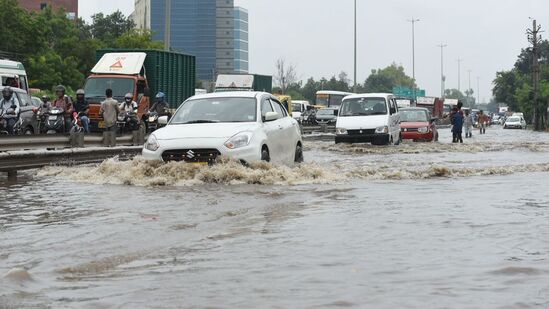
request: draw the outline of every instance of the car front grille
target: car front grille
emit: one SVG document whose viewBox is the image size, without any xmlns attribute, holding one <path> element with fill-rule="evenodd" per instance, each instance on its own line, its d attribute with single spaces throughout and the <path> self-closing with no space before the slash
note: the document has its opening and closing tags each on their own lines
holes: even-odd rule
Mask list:
<svg viewBox="0 0 549 309">
<path fill-rule="evenodd" d="M 417 128 L 402 128 L 401 131 L 404 132 L 417 132 L 420 130 Z"/>
<path fill-rule="evenodd" d="M 173 161 L 180 162 L 184 161 L 190 163 L 205 163 L 212 164 L 222 154 L 216 149 L 178 149 L 176 150 L 167 150 L 162 153 L 162 159 L 166 162 Z"/>
<path fill-rule="evenodd" d="M 361 135 L 371 135 L 375 134 L 375 129 L 365 129 L 361 130 L 348 130 L 348 135 L 354 136 Z"/>
</svg>

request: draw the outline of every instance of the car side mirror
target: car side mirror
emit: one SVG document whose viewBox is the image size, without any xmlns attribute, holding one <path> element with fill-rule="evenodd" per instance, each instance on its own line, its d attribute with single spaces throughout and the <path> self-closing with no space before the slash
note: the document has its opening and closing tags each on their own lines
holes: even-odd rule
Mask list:
<svg viewBox="0 0 549 309">
<path fill-rule="evenodd" d="M 158 118 L 158 124 L 161 125 L 167 125 L 168 121 L 168 116 L 162 116 Z"/>
<path fill-rule="evenodd" d="M 339 114 L 339 110 L 335 109 L 337 110 L 334 110 L 333 114 L 334 112 L 334 116 L 338 116 Z"/>
<path fill-rule="evenodd" d="M 267 112 L 264 117 L 264 121 L 267 122 L 274 121 L 280 119 L 280 115 L 278 113 L 274 112 Z"/>
<path fill-rule="evenodd" d="M 145 97 L 149 97 L 151 96 L 151 92 L 150 88 L 146 87 L 148 88 L 144 88 L 143 95 Z"/>
</svg>

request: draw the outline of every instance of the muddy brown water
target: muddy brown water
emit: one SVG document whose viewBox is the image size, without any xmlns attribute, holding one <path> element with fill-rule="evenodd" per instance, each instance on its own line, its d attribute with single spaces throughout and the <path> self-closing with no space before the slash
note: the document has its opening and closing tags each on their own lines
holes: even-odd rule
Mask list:
<svg viewBox="0 0 549 309">
<path fill-rule="evenodd" d="M 68 168 L 52 167 L 26 173 L 16 184 L 0 177 L 0 308 L 330 308 L 334 307 L 385 308 L 549 308 L 549 135 L 491 128 L 485 136 L 476 136 L 464 145 L 448 144 L 449 130 L 443 130 L 440 144 L 406 144 L 396 147 L 377 147 L 314 142 L 306 143 L 306 163 L 298 167 L 283 167 L 257 163 L 248 168 L 229 162 L 210 168 L 178 164 L 158 165 L 136 160 L 129 162 L 107 161 L 100 165 Z"/>
</svg>

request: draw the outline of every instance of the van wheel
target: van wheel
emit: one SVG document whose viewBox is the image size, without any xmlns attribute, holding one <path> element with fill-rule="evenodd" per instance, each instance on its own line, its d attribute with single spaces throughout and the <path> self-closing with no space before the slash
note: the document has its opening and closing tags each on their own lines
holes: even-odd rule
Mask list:
<svg viewBox="0 0 549 309">
<path fill-rule="evenodd" d="M 34 133 L 34 132 L 31 128 L 27 128 L 26 130 L 25 128 L 24 134 L 27 135 L 33 135 Z"/>
<path fill-rule="evenodd" d="M 266 162 L 270 162 L 270 155 L 268 150 L 265 146 L 262 150 L 261 155 L 261 160 Z"/>
<path fill-rule="evenodd" d="M 299 143 L 296 147 L 294 162 L 296 163 L 300 163 L 304 162 L 304 158 L 302 145 L 300 144 Z"/>
</svg>

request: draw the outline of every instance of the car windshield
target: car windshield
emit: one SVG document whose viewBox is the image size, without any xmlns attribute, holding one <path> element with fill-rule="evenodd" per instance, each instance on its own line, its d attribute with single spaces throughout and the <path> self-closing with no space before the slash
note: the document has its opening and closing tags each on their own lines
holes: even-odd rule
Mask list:
<svg viewBox="0 0 549 309">
<path fill-rule="evenodd" d="M 301 104 L 297 103 L 293 103 L 292 106 L 292 110 L 295 112 L 300 112 L 301 110 Z"/>
<path fill-rule="evenodd" d="M 400 111 L 401 117 L 401 122 L 428 122 L 429 120 L 427 111 L 423 110 L 402 110 Z"/>
<path fill-rule="evenodd" d="M 334 110 L 332 109 L 322 109 L 317 112 L 317 115 L 334 115 Z"/>
<path fill-rule="evenodd" d="M 108 89 L 112 89 L 114 98 L 122 100 L 127 93 L 134 93 L 134 89 L 135 81 L 129 78 L 101 78 L 92 78 L 88 79 L 85 85 L 85 92 L 87 98 L 105 98 L 105 91 Z"/>
<path fill-rule="evenodd" d="M 362 116 L 381 115 L 385 115 L 388 113 L 387 109 L 386 100 L 383 98 L 356 98 L 352 99 L 349 99 L 343 102 L 340 113 L 340 116 L 344 117 L 349 116 Z"/>
<path fill-rule="evenodd" d="M 223 123 L 246 122 L 253 122 L 257 121 L 257 104 L 255 98 L 206 98 L 187 101 L 181 106 L 173 117 L 171 123 L 176 125 L 181 124 L 204 123 Z"/>
<path fill-rule="evenodd" d="M 518 122 L 521 120 L 517 117 L 512 117 L 507 120 L 509 122 Z"/>
</svg>

